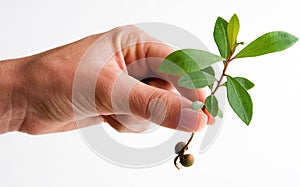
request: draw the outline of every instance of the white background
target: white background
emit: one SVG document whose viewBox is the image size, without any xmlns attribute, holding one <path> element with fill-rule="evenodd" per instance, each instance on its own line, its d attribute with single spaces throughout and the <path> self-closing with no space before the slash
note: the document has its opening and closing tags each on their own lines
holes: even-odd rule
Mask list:
<svg viewBox="0 0 300 187">
<path fill-rule="evenodd" d="M 300 186 L 300 136 L 299 111 L 300 101 L 299 96 L 300 86 L 299 82 L 300 64 L 300 43 L 298 42 L 295 46 L 283 52 L 253 59 L 242 60 L 229 68 L 232 75 L 243 75 L 257 84 L 251 92 L 254 104 L 254 116 L 251 124 L 248 128 L 236 117 L 231 110 L 227 110 L 223 128 L 213 147 L 203 155 L 196 154 L 196 162 L 193 167 L 179 171 L 175 169 L 171 161 L 152 168 L 138 170 L 123 168 L 108 163 L 100 158 L 89 149 L 82 139 L 78 131 L 56 134 L 37 136 L 31 136 L 19 133 L 0 134 L 0 187 L 19 186 L 33 187 L 38 186 L 48 187 L 53 186 L 152 186 L 205 186 L 209 187 L 218 186 L 238 187 L 243 186 L 287 186 L 291 187 Z M 266 32 L 276 30 L 284 30 L 300 37 L 299 18 L 299 2 L 295 0 L 273 1 L 266 0 L 236 1 L 213 0 L 205 1 L 176 0 L 168 1 L 157 0 L 145 1 L 123 1 L 119 0 L 99 1 L 80 0 L 82 1 L 53 0 L 48 2 L 30 0 L 24 1 L 0 0 L 0 59 L 14 58 L 29 55 L 71 42 L 93 33 L 103 32 L 120 25 L 151 21 L 163 22 L 176 25 L 186 29 L 202 40 L 211 51 L 217 52 L 212 35 L 215 19 L 219 16 L 229 19 L 233 13 L 237 13 L 240 19 L 241 25 L 239 40 L 248 43 L 258 36 Z"/>
</svg>

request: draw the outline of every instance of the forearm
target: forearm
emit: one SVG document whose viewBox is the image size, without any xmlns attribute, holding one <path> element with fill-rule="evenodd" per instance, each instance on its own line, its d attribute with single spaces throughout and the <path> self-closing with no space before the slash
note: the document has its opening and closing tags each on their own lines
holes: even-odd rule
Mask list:
<svg viewBox="0 0 300 187">
<path fill-rule="evenodd" d="M 20 58 L 22 59 L 17 59 L 0 61 L 0 134 L 7 132 L 15 131 L 19 130 L 24 120 L 25 116 L 25 108 L 26 104 L 21 95 L 20 90 L 22 86 L 22 79 L 23 73 L 21 70 L 24 63 L 27 58 Z"/>
</svg>

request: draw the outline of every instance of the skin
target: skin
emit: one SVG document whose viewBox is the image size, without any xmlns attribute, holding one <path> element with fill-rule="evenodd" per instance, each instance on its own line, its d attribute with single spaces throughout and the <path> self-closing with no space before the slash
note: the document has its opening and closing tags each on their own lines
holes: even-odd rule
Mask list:
<svg viewBox="0 0 300 187">
<path fill-rule="evenodd" d="M 111 126 L 120 132 L 140 132 L 145 131 L 148 127 L 147 123 L 136 124 L 133 129 L 123 125 L 137 119 L 144 120 L 156 121 L 150 117 L 150 112 L 148 106 L 152 99 L 158 98 L 163 101 L 166 107 L 166 115 L 164 119 L 160 124 L 165 127 L 192 132 L 199 131 L 206 124 L 211 121 L 211 117 L 202 111 L 193 111 L 189 109 L 192 101 L 198 99 L 203 101 L 207 95 L 205 90 L 198 90 L 194 91 L 174 86 L 178 78 L 164 75 L 156 71 L 161 61 L 149 62 L 138 65 L 136 71 L 130 71 L 124 78 L 125 83 L 131 79 L 153 74 L 157 75 L 160 78 L 148 79 L 143 82 L 139 81 L 131 90 L 129 99 L 130 111 L 115 112 L 113 109 L 111 101 L 112 94 L 112 88 L 121 72 L 126 72 L 127 67 L 138 60 L 151 57 L 156 57 L 162 59 L 174 50 L 158 41 L 159 45 L 148 42 L 140 42 L 141 38 L 152 38 L 144 32 L 132 26 L 124 26 L 113 29 L 107 32 L 86 37 L 78 41 L 37 54 L 27 57 L 0 61 L 0 133 L 5 133 L 14 131 L 18 131 L 30 134 L 42 134 L 69 131 L 78 128 L 74 117 L 72 105 L 72 86 L 76 70 L 80 61 L 90 46 L 107 34 L 113 36 L 108 42 L 111 48 L 118 45 L 122 49 L 115 54 L 105 65 L 97 78 L 95 97 L 97 115 L 90 115 L 80 120 L 80 124 L 84 124 L 88 126 L 96 124 L 95 119 L 108 122 Z M 184 107 L 187 110 L 185 116 L 185 123 L 179 127 L 181 112 Z M 123 47 L 129 39 L 137 44 L 125 49 Z M 117 116 L 123 115 L 125 120 L 121 123 L 119 122 Z M 123 84 L 120 89 L 126 89 L 127 84 Z M 175 88 L 182 95 L 180 96 L 174 92 Z M 89 110 L 84 112 L 89 115 Z"/>
</svg>

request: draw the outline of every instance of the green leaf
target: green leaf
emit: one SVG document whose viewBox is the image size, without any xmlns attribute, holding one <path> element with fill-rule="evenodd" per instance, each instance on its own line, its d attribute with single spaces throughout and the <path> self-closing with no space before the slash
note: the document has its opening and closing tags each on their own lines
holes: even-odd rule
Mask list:
<svg viewBox="0 0 300 187">
<path fill-rule="evenodd" d="M 205 72 L 199 71 L 196 72 L 188 73 L 184 75 L 179 79 L 177 84 L 180 86 L 191 89 L 200 88 L 206 87 L 207 86 L 211 84 L 216 81 L 216 78 L 213 76 Z"/>
<path fill-rule="evenodd" d="M 214 34 L 213 32 L 215 42 L 217 45 L 221 56 L 225 58 L 226 60 L 229 56 L 230 52 L 230 46 L 228 41 L 227 32 L 227 28 L 228 22 L 222 18 L 220 17 L 218 17 L 216 21 L 214 29 Z"/>
<path fill-rule="evenodd" d="M 209 95 L 206 99 L 205 102 L 205 106 L 208 111 L 212 116 L 216 117 L 218 113 L 218 102 L 217 98 L 213 95 Z"/>
<path fill-rule="evenodd" d="M 192 103 L 191 107 L 192 109 L 197 111 L 203 108 L 204 105 L 205 104 L 200 101 L 196 101 Z"/>
<path fill-rule="evenodd" d="M 212 90 L 214 85 L 214 83 L 213 83 L 209 85 L 208 86 L 211 91 Z"/>
<path fill-rule="evenodd" d="M 240 77 L 234 77 L 234 79 L 240 83 L 246 90 L 249 90 L 254 87 L 254 83 L 247 79 L 248 78 Z"/>
<path fill-rule="evenodd" d="M 211 67 L 213 66 L 209 66 L 206 68 L 202 69 L 202 71 L 207 73 L 213 76 L 215 76 L 215 73 L 213 68 Z"/>
<path fill-rule="evenodd" d="M 223 113 L 221 109 L 219 107 L 218 110 L 217 115 L 219 118 L 223 118 Z"/>
<path fill-rule="evenodd" d="M 234 77 L 234 79 L 240 83 L 246 90 L 249 90 L 254 87 L 254 83 L 247 79 L 243 77 Z M 227 82 L 226 82 L 222 85 L 227 86 Z"/>
<path fill-rule="evenodd" d="M 172 75 L 188 73 L 199 71 L 208 67 L 214 63 L 218 62 L 219 61 L 225 60 L 225 59 L 219 56 L 213 54 L 206 51 L 194 49 L 181 49 L 183 50 L 178 50 L 170 54 L 166 57 L 162 63 L 158 68 L 158 71 L 165 73 L 172 74 Z"/>
<path fill-rule="evenodd" d="M 273 31 L 275 32 L 270 32 L 263 35 L 256 39 L 240 51 L 235 57 L 236 58 L 252 57 L 280 51 L 284 50 L 290 47 L 299 40 L 298 39 L 298 38 L 286 32 L 280 31 Z"/>
<path fill-rule="evenodd" d="M 215 74 L 214 69 L 210 66 L 206 68 L 202 70 L 202 71 L 207 73 L 213 76 L 215 76 Z M 211 91 L 213 88 L 214 83 L 211 84 L 207 86 L 210 88 Z"/>
<path fill-rule="evenodd" d="M 233 110 L 245 124 L 249 125 L 251 121 L 252 117 L 253 110 L 253 106 L 252 101 L 250 96 L 244 87 L 237 81 L 233 78 L 229 76 L 227 76 L 227 85 L 226 83 L 227 89 L 227 96 L 229 103 Z"/>
<path fill-rule="evenodd" d="M 230 49 L 232 52 L 235 48 L 237 43 L 237 37 L 239 30 L 240 27 L 239 20 L 236 14 L 234 14 L 231 18 L 228 24 L 227 29 L 228 42 L 229 42 Z"/>
</svg>

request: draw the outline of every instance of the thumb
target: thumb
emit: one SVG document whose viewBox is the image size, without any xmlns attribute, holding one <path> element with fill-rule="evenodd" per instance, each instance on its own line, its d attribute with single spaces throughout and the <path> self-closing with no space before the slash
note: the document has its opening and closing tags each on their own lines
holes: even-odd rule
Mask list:
<svg viewBox="0 0 300 187">
<path fill-rule="evenodd" d="M 193 132 L 201 130 L 207 123 L 207 116 L 202 110 L 198 111 L 191 110 L 191 101 L 173 92 L 150 86 L 139 81 L 136 81 L 134 85 L 131 89 L 129 95 L 129 107 L 132 114 L 148 120 L 157 124 L 165 127 L 184 131 Z M 128 76 L 128 83 L 133 78 Z"/>
</svg>

